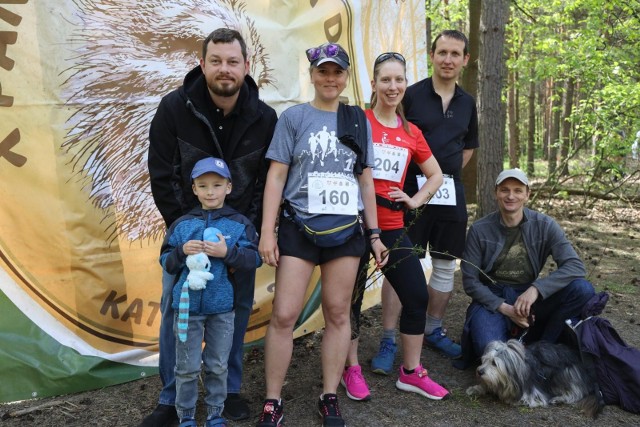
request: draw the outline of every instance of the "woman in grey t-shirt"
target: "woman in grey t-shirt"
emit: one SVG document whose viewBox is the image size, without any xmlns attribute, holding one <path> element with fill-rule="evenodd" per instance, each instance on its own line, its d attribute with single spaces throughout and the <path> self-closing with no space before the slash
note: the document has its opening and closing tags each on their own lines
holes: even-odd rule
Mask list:
<svg viewBox="0 0 640 427">
<path fill-rule="evenodd" d="M 278 427 L 283 419 L 282 387 L 292 356 L 294 327 L 303 307 L 307 287 L 315 266 L 320 265 L 322 281 L 321 299 L 325 325 L 322 347 L 323 392 L 318 402 L 318 409 L 323 418 L 323 425 L 344 426 L 338 405 L 336 393 L 350 344 L 350 302 L 360 257 L 365 251 L 365 238 L 370 238 L 376 262 L 381 267 L 386 262 L 384 245 L 380 242 L 371 166 L 373 152 L 370 132 L 367 128 L 366 158 L 360 159 L 354 150 L 338 140 L 339 96 L 346 87 L 349 75 L 349 57 L 340 45 L 328 43 L 307 50 L 315 96 L 311 102 L 294 106 L 283 112 L 277 124 L 267 156 L 271 161 L 265 188 L 262 229 L 259 250 L 264 262 L 277 268 L 272 316 L 265 338 L 266 399 L 257 427 Z M 340 246 L 319 247 L 306 238 L 290 218 L 290 213 L 305 220 L 321 214 L 354 215 L 363 211 L 367 237 L 358 232 Z M 282 198 L 290 205 L 289 215 L 281 213 L 276 236 L 276 222 Z M 360 173 L 353 172 L 357 162 L 364 165 Z M 364 119 L 362 130 L 368 126 Z"/>
</svg>

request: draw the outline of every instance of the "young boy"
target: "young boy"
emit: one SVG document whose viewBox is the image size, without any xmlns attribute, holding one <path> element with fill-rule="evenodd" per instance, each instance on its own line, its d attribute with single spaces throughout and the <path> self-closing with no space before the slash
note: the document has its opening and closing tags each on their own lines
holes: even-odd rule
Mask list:
<svg viewBox="0 0 640 427">
<path fill-rule="evenodd" d="M 191 175 L 193 191 L 201 205 L 175 221 L 169 229 L 161 250 L 160 262 L 165 270 L 177 277 L 173 292 L 172 306 L 176 313 L 175 331 L 176 335 L 176 408 L 180 421 L 180 427 L 196 427 L 195 411 L 198 394 L 198 379 L 201 361 L 204 363 L 205 375 L 204 381 L 207 416 L 205 427 L 217 427 L 226 426 L 226 420 L 221 416 L 227 392 L 227 365 L 234 329 L 233 295 L 235 286 L 233 273 L 238 270 L 256 269 L 262 264 L 258 252 L 258 236 L 254 226 L 248 219 L 230 207 L 224 205 L 225 198 L 231 191 L 231 177 L 228 166 L 222 159 L 209 157 L 196 162 Z M 204 289 L 196 290 L 187 285 L 183 288 L 190 270 L 186 265 L 187 256 L 203 252 L 208 256 L 213 279 L 209 280 Z M 213 230 L 215 237 L 204 239 Z M 202 345 L 203 337 L 205 345 L 203 350 Z"/>
</svg>

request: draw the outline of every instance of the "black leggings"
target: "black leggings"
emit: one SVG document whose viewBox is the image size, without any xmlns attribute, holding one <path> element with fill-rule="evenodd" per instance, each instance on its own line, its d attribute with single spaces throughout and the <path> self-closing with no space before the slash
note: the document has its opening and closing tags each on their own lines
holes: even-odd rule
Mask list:
<svg viewBox="0 0 640 427">
<path fill-rule="evenodd" d="M 400 333 L 412 335 L 424 334 L 428 301 L 428 295 L 427 284 L 423 269 L 419 259 L 419 255 L 403 229 L 383 230 L 380 237 L 383 244 L 390 250 L 388 261 L 382 272 L 397 293 L 402 305 L 402 310 L 400 320 Z M 360 317 L 364 291 L 369 274 L 370 246 L 361 259 L 353 294 L 351 311 L 352 317 L 352 339 L 358 338 L 360 329 Z"/>
</svg>

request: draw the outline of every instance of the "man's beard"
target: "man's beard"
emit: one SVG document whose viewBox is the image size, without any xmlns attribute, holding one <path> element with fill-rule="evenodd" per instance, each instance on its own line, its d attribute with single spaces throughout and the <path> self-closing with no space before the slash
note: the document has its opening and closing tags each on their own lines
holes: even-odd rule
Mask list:
<svg viewBox="0 0 640 427">
<path fill-rule="evenodd" d="M 213 82 L 213 84 L 208 84 L 209 90 L 214 94 L 218 96 L 226 97 L 230 97 L 236 95 L 240 90 L 242 86 L 242 81 L 238 84 L 233 84 L 225 83 L 221 84 L 217 82 Z"/>
</svg>

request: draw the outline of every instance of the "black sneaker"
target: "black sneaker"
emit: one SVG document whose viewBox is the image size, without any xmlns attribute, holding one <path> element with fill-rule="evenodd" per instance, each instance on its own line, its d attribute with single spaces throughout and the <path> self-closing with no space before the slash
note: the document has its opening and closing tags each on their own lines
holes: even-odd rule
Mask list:
<svg viewBox="0 0 640 427">
<path fill-rule="evenodd" d="M 178 425 L 179 421 L 176 410 L 174 405 L 170 405 L 158 404 L 157 406 L 151 414 L 144 418 L 139 427 L 173 427 Z"/>
<path fill-rule="evenodd" d="M 258 420 L 256 427 L 278 427 L 282 426 L 283 418 L 284 420 L 283 411 L 283 404 L 277 400 L 273 399 L 267 399 L 264 403 L 262 412 Z"/>
<path fill-rule="evenodd" d="M 318 410 L 323 419 L 323 427 L 345 427 L 346 425 L 341 415 L 336 394 L 325 394 L 321 396 L 318 402 Z"/>
<path fill-rule="evenodd" d="M 234 421 L 242 420 L 250 418 L 250 413 L 249 406 L 246 400 L 242 398 L 239 394 L 235 393 L 229 393 L 224 403 L 224 409 L 222 415 L 227 418 Z"/>
</svg>

